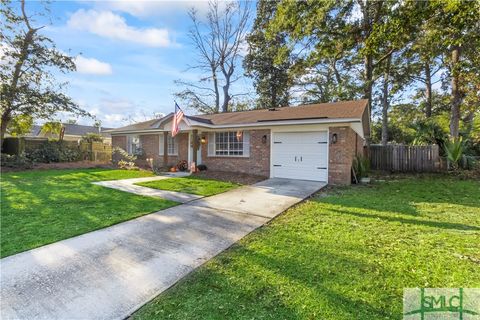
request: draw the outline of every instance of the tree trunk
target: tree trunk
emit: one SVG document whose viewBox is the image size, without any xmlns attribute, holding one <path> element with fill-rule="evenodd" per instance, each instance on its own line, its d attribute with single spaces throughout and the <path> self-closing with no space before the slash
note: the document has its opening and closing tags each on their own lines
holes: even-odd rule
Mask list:
<svg viewBox="0 0 480 320">
<path fill-rule="evenodd" d="M 475 112 L 473 108 L 472 111 L 471 109 L 463 120 L 465 127 L 466 128 L 465 133 L 467 137 L 470 136 L 474 126 Z M 480 108 L 477 106 L 475 110 L 480 110 Z"/>
<path fill-rule="evenodd" d="M 431 75 L 431 71 L 429 63 L 425 63 L 424 67 L 425 71 L 426 98 L 425 115 L 428 118 L 430 118 L 432 114 L 432 88 Z"/>
<path fill-rule="evenodd" d="M 451 113 L 450 126 L 450 134 L 452 138 L 459 138 L 460 106 L 462 101 L 462 97 L 459 82 L 460 82 L 459 77 L 458 67 L 460 59 L 460 46 L 454 46 L 451 53 L 452 63 L 451 95 L 452 95 Z"/>
<path fill-rule="evenodd" d="M 275 108 L 279 106 L 278 104 L 277 97 L 277 92 L 275 87 L 273 86 L 271 86 L 271 93 L 270 108 Z"/>
<path fill-rule="evenodd" d="M 373 82 L 372 84 L 373 73 L 373 69 L 372 56 L 369 54 L 365 57 L 364 62 L 364 66 L 365 70 L 364 73 L 365 77 L 364 94 L 364 98 L 369 100 L 368 101 L 368 107 L 369 113 L 371 116 L 372 103 L 371 105 L 372 91 Z"/>
<path fill-rule="evenodd" d="M 223 86 L 223 91 L 224 99 L 222 106 L 222 111 L 223 113 L 228 112 L 229 100 L 230 102 L 229 87 L 230 86 L 228 83 Z"/>
<path fill-rule="evenodd" d="M 231 77 L 233 74 L 234 70 L 233 65 L 229 67 L 228 71 L 225 69 L 223 65 L 222 65 L 221 69 L 225 79 L 225 84 L 223 87 L 223 92 L 224 98 L 223 96 L 222 112 L 224 112 L 224 113 L 229 111 L 228 109 L 231 98 L 229 94 L 229 90 L 231 82 Z"/>
<path fill-rule="evenodd" d="M 382 93 L 382 125 L 381 142 L 383 146 L 386 146 L 388 142 L 388 117 L 389 101 L 388 97 L 389 91 L 389 77 L 391 60 L 391 56 L 387 58 L 385 71 L 384 72 L 384 77 Z"/>
<path fill-rule="evenodd" d="M 9 123 L 11 119 L 11 116 L 9 112 L 8 111 L 4 111 L 1 118 L 0 131 L 0 151 L 3 147 L 3 143 L 5 134 Z"/>
<path fill-rule="evenodd" d="M 212 72 L 214 85 L 215 97 L 215 113 L 218 113 L 220 109 L 220 101 L 218 85 L 218 80 L 216 75 L 216 71 L 215 71 L 212 66 Z"/>
</svg>

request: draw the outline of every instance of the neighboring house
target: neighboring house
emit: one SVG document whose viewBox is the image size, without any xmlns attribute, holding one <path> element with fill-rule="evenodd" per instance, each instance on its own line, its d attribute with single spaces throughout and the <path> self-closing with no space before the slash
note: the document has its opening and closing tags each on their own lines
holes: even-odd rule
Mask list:
<svg viewBox="0 0 480 320">
<path fill-rule="evenodd" d="M 64 140 L 75 141 L 80 139 L 84 136 L 89 133 L 93 133 L 100 134 L 104 138 L 104 142 L 111 143 L 111 137 L 110 133 L 105 132 L 105 130 L 110 130 L 113 128 L 98 127 L 82 125 L 74 124 L 62 123 L 62 126 L 65 127 Z M 40 125 L 33 125 L 31 131 L 23 137 L 29 137 L 58 138 L 58 135 L 54 134 L 45 134 L 41 132 L 42 126 Z"/>
<path fill-rule="evenodd" d="M 112 145 L 123 148 L 132 154 L 137 148 L 143 148 L 146 157 L 154 158 L 158 165 L 173 165 L 180 160 L 204 164 L 211 170 L 239 172 L 274 177 L 321 181 L 333 184 L 350 184 L 352 160 L 356 154 L 363 154 L 364 138 L 369 135 L 370 127 L 367 100 L 360 100 L 299 106 L 206 115 L 185 116 L 180 125 L 180 133 L 172 139 L 171 132 L 173 113 L 161 119 L 155 119 L 108 131 L 112 136 Z"/>
</svg>

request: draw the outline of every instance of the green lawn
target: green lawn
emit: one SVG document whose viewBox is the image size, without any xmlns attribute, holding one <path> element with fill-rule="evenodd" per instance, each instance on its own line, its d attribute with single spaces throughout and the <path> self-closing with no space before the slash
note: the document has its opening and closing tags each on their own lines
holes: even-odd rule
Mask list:
<svg viewBox="0 0 480 320">
<path fill-rule="evenodd" d="M 224 192 L 240 186 L 239 184 L 203 178 L 195 176 L 186 176 L 188 177 L 175 178 L 137 183 L 137 185 L 157 189 L 180 192 L 204 196 L 209 196 Z"/>
<path fill-rule="evenodd" d="M 91 184 L 92 181 L 111 180 L 151 176 L 150 172 L 140 171 L 114 170 L 101 169 L 84 169 L 80 170 L 54 170 L 15 172 L 2 174 L 1 189 L 1 258 L 10 255 L 107 226 L 175 205 L 175 202 L 156 198 L 139 196 Z"/>
<path fill-rule="evenodd" d="M 403 287 L 480 287 L 480 181 L 458 181 L 443 177 L 424 177 L 384 182 L 373 185 L 330 190 L 328 196 L 318 196 L 291 209 L 268 225 L 256 231 L 200 268 L 178 284 L 133 314 L 135 319 L 401 319 Z"/>
</svg>

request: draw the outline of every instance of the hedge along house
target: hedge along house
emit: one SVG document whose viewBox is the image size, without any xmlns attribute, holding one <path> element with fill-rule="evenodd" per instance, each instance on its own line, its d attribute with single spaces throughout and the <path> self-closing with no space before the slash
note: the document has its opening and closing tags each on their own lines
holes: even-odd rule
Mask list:
<svg viewBox="0 0 480 320">
<path fill-rule="evenodd" d="M 137 148 L 142 148 L 147 158 L 153 158 L 157 166 L 171 166 L 182 160 L 206 165 L 209 170 L 239 172 L 272 177 L 322 181 L 332 184 L 349 184 L 351 180 L 351 166 L 355 154 L 363 154 L 364 141 L 369 134 L 370 127 L 367 100 L 328 103 L 307 105 L 205 115 L 185 116 L 180 125 L 180 132 L 172 139 L 171 134 L 173 113 L 161 118 L 139 123 L 109 131 L 112 136 L 112 145 L 121 148 L 132 154 Z"/>
</svg>

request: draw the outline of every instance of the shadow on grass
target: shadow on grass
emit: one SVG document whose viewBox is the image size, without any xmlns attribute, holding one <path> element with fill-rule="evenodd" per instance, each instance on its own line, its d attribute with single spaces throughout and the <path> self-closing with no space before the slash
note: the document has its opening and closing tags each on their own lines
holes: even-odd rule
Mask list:
<svg viewBox="0 0 480 320">
<path fill-rule="evenodd" d="M 88 169 L 86 170 L 50 170 L 46 171 L 13 173 L 2 176 L 1 211 L 2 224 L 1 229 L 1 256 L 3 257 L 26 250 L 105 227 L 174 205 L 173 201 L 139 196 L 93 185 L 92 181 L 134 177 L 145 173 L 102 169 Z"/>
<path fill-rule="evenodd" d="M 271 254 L 266 254 L 249 248 L 242 244 L 236 244 L 227 251 L 188 276 L 133 315 L 132 319 L 157 319 L 159 312 L 170 319 L 301 319 L 389 319 L 397 310 L 376 306 L 355 293 L 363 279 L 365 271 L 374 269 L 373 265 L 324 250 L 313 251 L 315 255 L 311 255 L 301 249 L 285 247 Z M 318 248 L 320 243 L 301 237 L 290 236 L 290 246 L 314 245 Z M 398 309 L 398 303 L 392 307 Z"/>
<path fill-rule="evenodd" d="M 326 197 L 312 199 L 312 201 L 327 203 L 348 207 L 379 211 L 394 211 L 401 214 L 416 216 L 420 214 L 416 206 L 419 203 L 438 203 L 467 206 L 480 209 L 480 197 L 476 196 L 480 191 L 480 181 L 468 180 L 457 180 L 447 177 L 419 177 L 415 179 L 404 179 L 374 184 L 369 186 L 354 186 L 350 187 Z"/>
<path fill-rule="evenodd" d="M 345 214 L 354 216 L 362 218 L 378 219 L 390 222 L 400 222 L 400 223 L 416 225 L 434 228 L 448 229 L 459 230 L 472 230 L 476 231 L 480 230 L 480 227 L 462 224 L 461 223 L 439 222 L 428 220 L 412 219 L 397 217 L 375 214 L 366 214 L 358 212 L 354 212 L 345 210 L 341 210 L 330 208 L 328 210 L 341 214 Z"/>
</svg>

